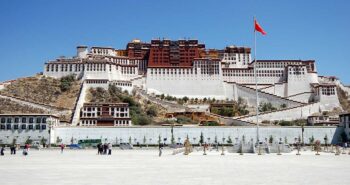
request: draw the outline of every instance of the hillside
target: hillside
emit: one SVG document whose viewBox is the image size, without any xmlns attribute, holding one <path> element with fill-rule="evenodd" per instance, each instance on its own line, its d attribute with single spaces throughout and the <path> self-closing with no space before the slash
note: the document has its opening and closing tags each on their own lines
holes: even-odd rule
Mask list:
<svg viewBox="0 0 350 185">
<path fill-rule="evenodd" d="M 87 93 L 86 102 L 94 103 L 99 102 L 99 103 L 103 102 L 114 103 L 128 103 L 129 105 L 131 118 L 134 125 L 144 125 L 157 124 L 163 121 L 164 115 L 166 111 L 161 107 L 139 97 L 134 95 L 132 95 L 127 92 L 123 92 L 118 88 L 114 85 L 110 85 L 108 90 L 101 88 L 90 88 Z"/>
<path fill-rule="evenodd" d="M 350 100 L 349 100 L 347 95 L 346 92 L 341 89 L 342 88 L 337 87 L 337 90 L 339 101 L 342 107 L 345 112 L 350 112 Z"/>
<path fill-rule="evenodd" d="M 48 113 L 43 110 L 35 108 L 29 107 L 31 106 L 22 105 L 7 99 L 4 99 L 0 98 L 0 114 L 5 114 L 22 113 Z"/>
<path fill-rule="evenodd" d="M 4 89 L 0 91 L 0 94 L 7 96 L 15 97 L 26 101 L 31 102 L 43 104 L 68 109 L 73 109 L 78 95 L 79 94 L 80 82 L 72 80 L 67 83 L 67 82 L 60 79 L 56 79 L 39 75 L 37 76 L 24 78 L 20 78 L 14 81 Z"/>
</svg>

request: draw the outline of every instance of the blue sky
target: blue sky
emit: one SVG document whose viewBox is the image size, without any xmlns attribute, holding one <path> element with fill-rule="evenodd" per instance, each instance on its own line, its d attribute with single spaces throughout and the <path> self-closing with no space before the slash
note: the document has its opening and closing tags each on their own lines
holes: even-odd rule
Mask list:
<svg viewBox="0 0 350 185">
<path fill-rule="evenodd" d="M 164 37 L 173 39 L 186 38 L 195 38 L 206 44 L 206 48 L 222 48 L 228 45 L 236 45 L 253 47 L 253 16 L 255 15 L 262 26 L 268 34 L 258 37 L 257 59 L 316 59 L 319 75 L 336 75 L 346 84 L 350 84 L 350 76 L 348 72 L 350 68 L 350 61 L 347 57 L 350 52 L 350 0 L 321 0 L 315 1 L 295 0 L 291 1 L 283 0 L 247 0 L 243 1 L 227 0 L 179 0 L 175 1 L 157 0 L 100 1 L 92 0 L 62 0 L 58 1 L 36 0 L 28 1 L 0 0 L 0 81 L 13 79 L 24 76 L 29 76 L 42 71 L 44 62 L 62 55 L 69 56 L 75 55 L 77 45 L 100 46 L 111 46 L 117 48 L 125 48 L 127 42 L 135 38 L 150 42 L 152 38 Z"/>
</svg>

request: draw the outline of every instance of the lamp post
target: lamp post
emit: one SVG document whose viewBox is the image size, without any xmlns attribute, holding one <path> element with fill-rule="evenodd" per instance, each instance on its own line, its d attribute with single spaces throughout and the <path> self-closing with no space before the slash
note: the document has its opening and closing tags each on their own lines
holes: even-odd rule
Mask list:
<svg viewBox="0 0 350 185">
<path fill-rule="evenodd" d="M 49 127 L 48 134 L 49 132 L 48 146 L 50 149 L 51 145 L 51 137 L 52 131 L 53 121 L 54 123 L 53 118 L 49 117 L 46 121 Z"/>
<path fill-rule="evenodd" d="M 301 126 L 302 132 L 302 136 L 301 141 L 303 147 L 304 145 L 304 126 L 303 122 Z"/>
</svg>

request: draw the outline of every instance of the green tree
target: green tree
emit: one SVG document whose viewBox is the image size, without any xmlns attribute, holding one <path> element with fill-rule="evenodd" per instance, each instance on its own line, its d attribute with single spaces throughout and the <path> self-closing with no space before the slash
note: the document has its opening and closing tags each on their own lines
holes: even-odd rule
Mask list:
<svg viewBox="0 0 350 185">
<path fill-rule="evenodd" d="M 40 143 L 41 145 L 45 145 L 47 141 L 47 139 L 43 137 L 42 136 Z"/>
<path fill-rule="evenodd" d="M 16 145 L 17 141 L 17 139 L 15 138 L 13 138 L 12 145 Z"/>
<path fill-rule="evenodd" d="M 313 134 L 311 138 L 309 138 L 309 143 L 312 144 L 313 144 L 315 140 Z"/>
<path fill-rule="evenodd" d="M 204 104 L 205 103 L 207 102 L 207 98 L 205 97 L 203 100 Z"/>
<path fill-rule="evenodd" d="M 286 136 L 285 135 L 284 142 L 286 144 L 288 144 L 288 140 Z"/>
<path fill-rule="evenodd" d="M 129 138 L 129 144 L 132 144 L 132 139 L 130 135 Z"/>
<path fill-rule="evenodd" d="M 190 99 L 186 96 L 181 99 L 186 103 L 188 103 L 186 102 Z"/>
<path fill-rule="evenodd" d="M 62 139 L 59 139 L 61 138 L 57 136 L 56 140 L 56 144 L 60 144 L 62 141 Z"/>
<path fill-rule="evenodd" d="M 269 143 L 272 144 L 274 139 L 272 135 L 270 135 L 269 139 Z"/>
<path fill-rule="evenodd" d="M 25 144 L 32 144 L 32 139 L 31 141 L 30 137 L 28 137 L 25 142 Z"/>
<path fill-rule="evenodd" d="M 228 144 L 232 144 L 232 140 L 230 136 L 228 136 L 227 144 L 228 142 Z"/>
<path fill-rule="evenodd" d="M 280 108 L 284 109 L 285 108 L 288 106 L 284 103 L 280 105 Z"/>
</svg>

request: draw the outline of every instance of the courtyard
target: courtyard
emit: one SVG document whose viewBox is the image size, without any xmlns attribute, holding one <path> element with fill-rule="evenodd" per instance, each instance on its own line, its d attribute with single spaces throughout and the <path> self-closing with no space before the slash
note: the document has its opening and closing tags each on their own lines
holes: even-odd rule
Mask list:
<svg viewBox="0 0 350 185">
<path fill-rule="evenodd" d="M 182 154 L 172 155 L 173 150 L 164 149 L 162 157 L 158 157 L 158 149 L 113 150 L 112 155 L 97 155 L 96 151 L 91 149 L 85 150 L 65 150 L 63 154 L 57 149 L 39 151 L 31 149 L 27 157 L 19 154 L 11 156 L 7 150 L 4 156 L 0 156 L 0 177 L 2 185 L 13 184 L 30 184 L 34 185 L 43 184 L 95 184 L 150 185 L 199 185 L 208 184 L 212 185 L 231 184 L 267 184 L 272 185 L 297 184 L 340 185 L 349 183 L 350 179 L 348 173 L 350 169 L 350 154 L 336 156 L 332 153 L 322 153 L 317 157 L 314 152 L 304 151 L 298 157 L 294 152 L 282 155 L 270 154 L 261 155 L 247 154 L 242 155 L 227 153 L 223 156 L 217 151 L 209 151 L 205 157 L 202 151 L 196 151 L 187 156 Z"/>
</svg>

